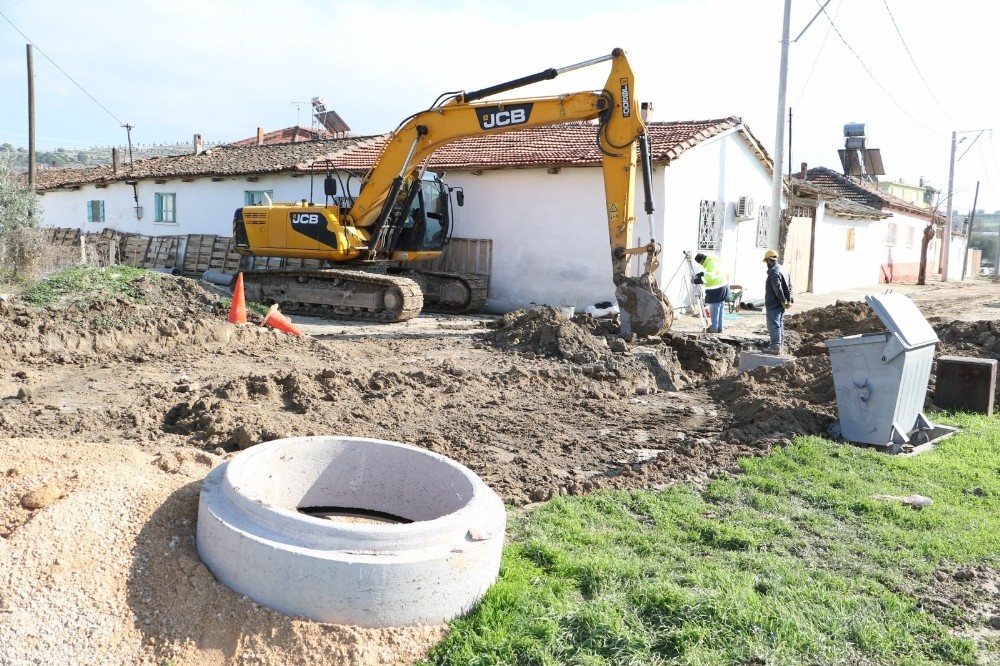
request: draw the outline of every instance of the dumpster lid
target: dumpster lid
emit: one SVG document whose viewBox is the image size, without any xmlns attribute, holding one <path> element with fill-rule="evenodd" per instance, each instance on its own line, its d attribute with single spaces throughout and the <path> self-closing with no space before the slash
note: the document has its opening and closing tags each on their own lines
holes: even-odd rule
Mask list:
<svg viewBox="0 0 1000 666">
<path fill-rule="evenodd" d="M 866 301 L 890 331 L 899 341 L 905 349 L 911 349 L 938 342 L 938 337 L 929 323 L 910 298 L 902 294 L 865 295 Z"/>
</svg>

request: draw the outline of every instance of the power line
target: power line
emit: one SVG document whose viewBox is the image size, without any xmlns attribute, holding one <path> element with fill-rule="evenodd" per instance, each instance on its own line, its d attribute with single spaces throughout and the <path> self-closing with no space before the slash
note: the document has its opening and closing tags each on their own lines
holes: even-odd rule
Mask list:
<svg viewBox="0 0 1000 666">
<path fill-rule="evenodd" d="M 953 127 L 958 124 L 951 118 L 938 99 L 924 77 L 913 56 L 888 5 L 888 0 L 883 0 L 884 5 L 899 38 L 917 74 L 927 90 L 931 97 Z"/>
<path fill-rule="evenodd" d="M 825 35 L 808 74 L 803 82 L 802 87 L 793 107 L 798 106 L 798 104 L 801 100 L 818 64 L 830 34 L 830 30 L 829 29 Z M 843 4 L 839 4 L 837 14 L 843 6 Z M 816 0 L 818 5 L 821 0 Z"/>
<path fill-rule="evenodd" d="M 60 72 L 71 82 L 75 85 L 96 104 L 117 122 L 121 126 L 125 127 L 125 123 L 120 120 L 109 110 L 92 95 L 78 83 L 64 70 L 46 54 L 26 35 L 0 10 L 0 16 L 33 47 Z"/>
<path fill-rule="evenodd" d="M 897 107 L 901 111 L 918 125 L 934 135 L 943 138 L 943 135 L 922 123 L 910 113 L 906 108 L 899 104 L 891 94 L 875 77 L 864 62 L 847 41 L 837 28 L 832 18 L 824 8 L 822 12 L 829 20 L 832 28 L 845 46 L 858 61 L 866 73 L 872 81 Z"/>
</svg>

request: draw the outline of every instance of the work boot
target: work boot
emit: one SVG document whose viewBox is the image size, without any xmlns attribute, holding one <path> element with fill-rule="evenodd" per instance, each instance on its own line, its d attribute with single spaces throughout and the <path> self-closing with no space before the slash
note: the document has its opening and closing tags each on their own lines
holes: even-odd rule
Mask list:
<svg viewBox="0 0 1000 666">
<path fill-rule="evenodd" d="M 711 328 L 708 328 L 706 332 L 709 333 L 719 333 L 721 332 L 719 329 L 710 327 Z"/>
<path fill-rule="evenodd" d="M 760 353 L 771 355 L 781 355 L 783 349 L 779 346 L 772 346 L 774 345 L 763 348 Z"/>
</svg>

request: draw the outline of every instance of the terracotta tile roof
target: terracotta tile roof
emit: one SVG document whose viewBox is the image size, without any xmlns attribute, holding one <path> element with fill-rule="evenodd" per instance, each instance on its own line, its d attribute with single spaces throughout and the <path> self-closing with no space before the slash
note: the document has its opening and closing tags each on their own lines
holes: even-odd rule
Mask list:
<svg viewBox="0 0 1000 666">
<path fill-rule="evenodd" d="M 308 171 L 315 162 L 329 160 L 340 169 L 358 172 L 366 172 L 380 154 L 387 135 L 360 137 L 354 136 L 323 140 L 262 145 L 232 145 L 216 146 L 198 154 L 154 158 L 123 165 L 115 172 L 112 166 L 39 172 L 36 180 L 39 191 L 90 184 L 141 179 L 163 179 L 238 176 Z M 443 146 L 431 158 L 430 169 L 499 169 L 537 167 L 587 166 L 599 164 L 602 160 L 597 145 L 597 125 L 588 123 L 574 123 L 468 138 Z M 738 131 L 766 166 L 770 167 L 770 159 L 764 147 L 756 140 L 737 116 L 712 120 L 651 123 L 648 128 L 652 162 L 667 165 L 701 142 L 730 131 Z"/>
<path fill-rule="evenodd" d="M 336 158 L 338 154 L 353 150 L 360 146 L 374 141 L 379 137 L 350 137 L 329 140 L 266 145 L 238 146 L 227 145 L 214 147 L 197 154 L 152 158 L 121 165 L 116 173 L 111 165 L 82 169 L 49 170 L 37 174 L 36 183 L 39 191 L 71 186 L 142 179 L 187 178 L 201 177 L 266 174 L 308 170 L 310 164 L 320 160 Z"/>
<path fill-rule="evenodd" d="M 891 213 L 857 202 L 845 197 L 836 189 L 817 182 L 806 180 L 796 177 L 786 178 L 791 196 L 793 205 L 801 203 L 812 205 L 819 201 L 824 201 L 827 210 L 837 215 L 850 219 L 862 219 L 877 220 L 891 217 Z"/>
<path fill-rule="evenodd" d="M 806 170 L 806 181 L 817 185 L 846 199 L 873 209 L 881 211 L 887 209 L 897 210 L 918 217 L 929 219 L 933 217 L 933 212 L 914 205 L 900 198 L 886 192 L 879 190 L 875 184 L 846 176 L 825 167 L 817 167 Z"/>
<path fill-rule="evenodd" d="M 597 145 L 598 126 L 593 123 L 568 123 L 560 125 L 518 130 L 497 134 L 466 138 L 440 147 L 430 158 L 429 167 L 436 170 L 451 169 L 498 169 L 548 167 L 594 166 L 601 163 L 601 154 Z M 739 118 L 730 117 L 724 119 L 654 123 L 648 126 L 651 156 L 653 163 L 668 164 L 699 143 L 718 135 L 744 126 Z M 336 159 L 337 165 L 346 170 L 367 170 L 381 153 L 384 137 L 382 141 L 377 141 L 340 154 Z M 765 148 L 745 129 L 743 137 L 770 168 L 770 161 Z"/>
</svg>

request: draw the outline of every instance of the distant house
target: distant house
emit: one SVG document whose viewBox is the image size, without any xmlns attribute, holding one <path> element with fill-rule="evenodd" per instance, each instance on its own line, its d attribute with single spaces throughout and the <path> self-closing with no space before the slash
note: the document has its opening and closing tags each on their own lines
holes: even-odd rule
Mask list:
<svg viewBox="0 0 1000 666">
<path fill-rule="evenodd" d="M 920 268 L 921 246 L 925 231 L 934 235 L 927 246 L 926 278 L 930 277 L 939 271 L 942 247 L 939 228 L 944 219 L 925 206 L 913 204 L 881 190 L 872 183 L 843 175 L 824 167 L 807 169 L 789 180 L 791 219 L 785 252 L 786 262 L 793 270 L 796 285 L 809 285 L 805 290 L 822 293 L 853 286 L 917 280 Z M 955 235 L 952 244 L 952 260 L 948 276 L 957 278 L 961 272 L 965 236 Z"/>
<path fill-rule="evenodd" d="M 907 183 L 900 179 L 889 181 L 882 181 L 878 183 L 878 189 L 914 206 L 931 210 L 937 205 L 938 190 L 925 184 L 922 177 L 917 185 Z"/>
<path fill-rule="evenodd" d="M 491 299 L 502 306 L 535 303 L 582 306 L 613 299 L 601 161 L 596 145 L 596 125 L 582 122 L 465 139 L 442 147 L 431 158 L 429 169 L 447 172 L 446 181 L 465 190 L 465 207 L 457 209 L 454 236 L 487 240 L 492 246 Z M 322 178 L 329 168 L 336 172 L 356 195 L 360 177 L 379 156 L 383 135 L 273 144 L 220 146 L 202 151 L 197 142 L 192 154 L 89 169 L 40 173 L 38 187 L 45 225 L 95 232 L 107 228 L 146 235 L 231 234 L 235 209 L 264 201 L 323 201 Z M 753 204 L 770 200 L 771 161 L 765 149 L 738 117 L 699 121 L 651 123 L 649 127 L 655 212 L 648 216 L 644 213 L 641 177 L 637 181 L 635 237 L 637 246 L 653 238 L 663 246 L 658 278 L 676 307 L 687 305 L 691 278 L 684 252 L 720 254 L 729 265 L 733 282 L 762 283 L 760 256 L 767 245 L 767 206 Z"/>
</svg>

